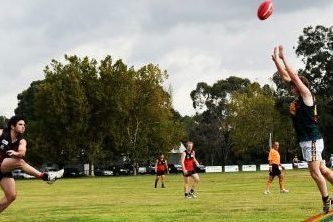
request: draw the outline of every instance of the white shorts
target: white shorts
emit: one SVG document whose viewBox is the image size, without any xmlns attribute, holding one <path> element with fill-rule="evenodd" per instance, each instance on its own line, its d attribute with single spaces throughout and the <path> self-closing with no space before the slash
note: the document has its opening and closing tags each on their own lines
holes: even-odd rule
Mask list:
<svg viewBox="0 0 333 222">
<path fill-rule="evenodd" d="M 311 141 L 304 141 L 299 143 L 300 146 L 302 150 L 303 159 L 307 161 L 321 161 L 322 159 L 322 153 L 324 148 L 324 144 L 323 139 L 319 139 L 314 142 L 314 143 Z"/>
</svg>

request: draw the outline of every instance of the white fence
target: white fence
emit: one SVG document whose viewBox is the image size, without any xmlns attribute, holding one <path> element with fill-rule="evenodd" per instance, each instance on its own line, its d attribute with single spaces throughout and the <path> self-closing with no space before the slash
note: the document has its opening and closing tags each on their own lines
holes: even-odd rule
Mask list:
<svg viewBox="0 0 333 222">
<path fill-rule="evenodd" d="M 300 162 L 302 163 L 297 163 L 297 168 L 302 168 L 300 169 L 304 168 L 308 168 L 308 163 L 306 162 Z"/>
<path fill-rule="evenodd" d="M 260 171 L 268 171 L 269 169 L 269 164 L 261 164 L 259 168 L 260 168 Z"/>
<path fill-rule="evenodd" d="M 239 166 L 237 165 L 228 165 L 230 166 L 226 165 L 224 168 L 224 172 L 238 172 L 239 170 Z"/>
<path fill-rule="evenodd" d="M 243 165 L 242 167 L 242 171 L 256 171 L 257 170 L 256 167 L 257 169 L 256 165 Z"/>
<path fill-rule="evenodd" d="M 210 173 L 223 172 L 223 170 L 222 166 L 207 166 L 206 165 L 205 170 L 206 173 Z"/>
<path fill-rule="evenodd" d="M 236 165 L 227 165 L 225 166 L 224 167 L 224 171 L 222 166 L 207 166 L 205 167 L 206 173 L 229 172 L 237 172 L 242 171 L 244 172 L 257 171 L 257 165 L 240 165 L 242 166 Z M 258 171 L 268 171 L 269 169 L 269 164 L 260 164 L 258 169 L 260 170 Z M 290 170 L 294 169 L 292 164 L 290 163 L 284 163 L 286 164 L 281 164 L 286 170 Z M 308 164 L 306 162 L 302 162 L 297 164 L 297 168 L 301 168 L 300 169 L 304 168 L 308 168 Z"/>
</svg>

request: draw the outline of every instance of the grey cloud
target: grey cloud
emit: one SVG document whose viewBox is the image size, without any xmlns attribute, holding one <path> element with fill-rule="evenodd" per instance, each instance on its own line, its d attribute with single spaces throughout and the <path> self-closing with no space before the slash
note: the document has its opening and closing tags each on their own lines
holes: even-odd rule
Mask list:
<svg viewBox="0 0 333 222">
<path fill-rule="evenodd" d="M 12 0 L 3 2 L 0 6 L 0 29 L 2 33 L 0 37 L 0 81 L 3 89 L 7 93 L 2 93 L 0 99 L 0 115 L 11 113 L 15 108 L 17 95 L 29 86 L 30 82 L 43 77 L 42 70 L 53 58 L 60 59 L 64 53 L 77 53 L 78 49 L 85 55 L 95 49 L 103 53 L 117 56 L 122 55 L 129 65 L 138 65 L 152 62 L 160 64 L 161 69 L 167 69 L 170 75 L 169 81 L 175 91 L 175 108 L 184 114 L 189 112 L 191 105 L 189 94 L 199 80 L 206 81 L 211 83 L 220 78 L 224 78 L 235 73 L 246 73 L 254 78 L 267 79 L 271 65 L 269 58 L 272 45 L 279 43 L 294 44 L 304 25 L 313 21 L 306 15 L 301 18 L 294 18 L 293 14 L 301 14 L 304 10 L 315 9 L 319 12 L 332 5 L 332 0 L 273 0 L 275 8 L 273 18 L 261 23 L 256 17 L 256 9 L 263 0 L 120 0 L 59 0 L 55 1 L 35 0 Z M 118 47 L 118 44 L 128 43 L 126 47 Z M 310 15 L 319 17 L 317 12 Z"/>
</svg>

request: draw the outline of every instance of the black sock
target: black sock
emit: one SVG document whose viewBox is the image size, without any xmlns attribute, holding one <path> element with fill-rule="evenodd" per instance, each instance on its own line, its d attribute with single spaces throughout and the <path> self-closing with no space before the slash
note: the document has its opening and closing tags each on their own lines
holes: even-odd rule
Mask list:
<svg viewBox="0 0 333 222">
<path fill-rule="evenodd" d="M 191 188 L 190 193 L 194 193 L 194 190 L 192 189 Z"/>
<path fill-rule="evenodd" d="M 158 180 L 155 180 L 155 188 L 157 188 L 157 186 Z"/>
<path fill-rule="evenodd" d="M 327 202 L 327 201 L 329 198 L 329 196 L 325 196 L 327 197 L 322 197 L 323 202 Z"/>
<path fill-rule="evenodd" d="M 187 193 L 184 194 L 186 198 L 188 196 L 190 195 Z"/>
</svg>

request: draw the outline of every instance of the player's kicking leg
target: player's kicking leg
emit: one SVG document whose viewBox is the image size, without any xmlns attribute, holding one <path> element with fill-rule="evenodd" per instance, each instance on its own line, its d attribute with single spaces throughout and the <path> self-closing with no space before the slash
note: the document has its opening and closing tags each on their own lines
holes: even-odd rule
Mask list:
<svg viewBox="0 0 333 222">
<path fill-rule="evenodd" d="M 59 179 L 63 177 L 64 171 L 63 169 L 55 172 L 41 172 L 31 166 L 22 159 L 16 158 L 5 158 L 2 163 L 1 166 L 1 172 L 4 173 L 8 173 L 15 169 L 20 169 L 26 173 L 37 178 L 39 178 L 45 181 L 50 184 L 54 183 L 57 179 Z"/>
</svg>

